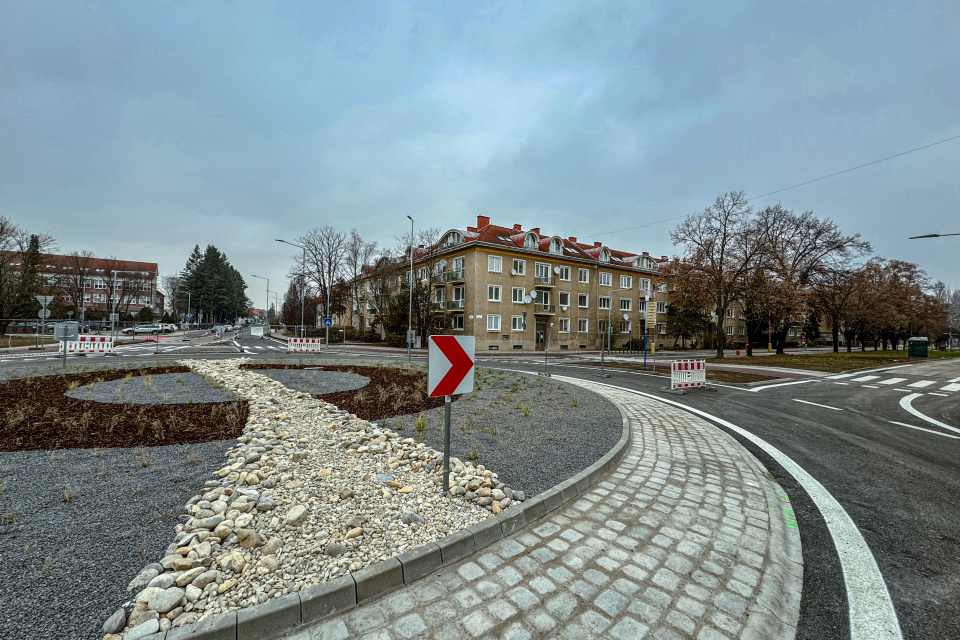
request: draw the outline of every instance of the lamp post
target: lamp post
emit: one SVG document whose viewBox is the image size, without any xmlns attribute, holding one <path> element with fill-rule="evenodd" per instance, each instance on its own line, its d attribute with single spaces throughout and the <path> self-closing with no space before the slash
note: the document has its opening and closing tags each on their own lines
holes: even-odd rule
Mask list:
<svg viewBox="0 0 960 640">
<path fill-rule="evenodd" d="M 255 274 L 251 274 L 251 277 L 253 277 L 266 280 L 266 291 L 267 303 L 266 307 L 264 311 L 265 323 L 269 329 L 269 314 L 268 316 L 269 306 L 270 293 L 269 286 L 269 278 L 263 277 Z"/>
<path fill-rule="evenodd" d="M 301 275 L 300 273 L 302 290 L 301 319 L 301 324 L 299 333 L 299 337 L 304 338 L 305 336 L 305 327 L 304 316 L 306 297 L 305 255 L 305 246 L 280 239 L 276 239 L 276 241 L 300 248 L 303 250 L 303 256 L 301 266 Z M 327 328 L 327 346 L 329 346 L 329 328 Z"/>
<path fill-rule="evenodd" d="M 934 238 L 948 236 L 960 236 L 960 233 L 956 233 L 940 234 L 935 233 L 933 234 L 928 234 L 917 236 L 907 238 L 910 239 L 921 239 Z"/>
<path fill-rule="evenodd" d="M 190 311 L 192 291 L 188 291 L 188 305 L 187 309 L 186 318 L 187 326 L 185 327 L 183 336 L 181 341 L 189 341 L 188 332 L 189 334 L 189 328 L 191 317 Z"/>
<path fill-rule="evenodd" d="M 409 293 L 408 319 L 407 342 L 407 353 L 408 363 L 411 363 L 411 352 L 413 339 L 412 336 L 412 316 L 413 294 L 413 285 L 414 281 L 413 276 L 414 254 L 414 219 L 409 215 L 405 216 L 411 221 L 411 232 L 409 253 L 410 253 Z"/>
<path fill-rule="evenodd" d="M 648 336 L 649 332 L 649 319 L 650 313 L 649 306 L 651 297 L 650 296 L 650 289 L 645 289 L 644 294 L 644 306 L 643 325 L 644 329 L 643 352 L 643 369 L 646 370 Z"/>
<path fill-rule="evenodd" d="M 611 294 L 620 292 L 624 289 L 609 290 L 608 321 L 606 328 L 606 336 L 607 350 L 610 350 L 610 339 L 612 327 L 611 324 L 611 315 L 613 295 Z M 609 377 L 604 374 L 604 357 L 603 340 L 601 343 L 601 358 L 600 377 Z"/>
</svg>

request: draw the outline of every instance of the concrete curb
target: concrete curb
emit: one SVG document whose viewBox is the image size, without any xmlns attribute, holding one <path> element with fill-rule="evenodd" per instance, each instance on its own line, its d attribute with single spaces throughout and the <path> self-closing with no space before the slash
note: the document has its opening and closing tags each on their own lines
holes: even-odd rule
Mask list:
<svg viewBox="0 0 960 640">
<path fill-rule="evenodd" d="M 531 523 L 574 499 L 616 467 L 630 447 L 632 436 L 627 415 L 618 403 L 611 401 L 620 412 L 623 424 L 621 438 L 608 452 L 587 468 L 552 488 L 499 514 L 440 539 L 334 580 L 248 608 L 207 618 L 197 623 L 146 636 L 143 640 L 244 640 L 262 638 L 276 638 L 297 628 L 352 609 L 361 604 L 427 576 L 444 566 L 452 565 Z"/>
</svg>

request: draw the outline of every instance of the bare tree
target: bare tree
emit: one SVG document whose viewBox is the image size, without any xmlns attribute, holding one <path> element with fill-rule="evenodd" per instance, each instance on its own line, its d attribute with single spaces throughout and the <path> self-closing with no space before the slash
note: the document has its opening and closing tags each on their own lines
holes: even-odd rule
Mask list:
<svg viewBox="0 0 960 640">
<path fill-rule="evenodd" d="M 811 291 L 814 298 L 816 307 L 822 312 L 825 319 L 830 323 L 833 349 L 835 353 L 839 353 L 839 337 L 844 320 L 847 316 L 848 304 L 855 293 L 860 283 L 857 277 L 857 268 L 830 268 L 822 271 L 815 275 L 811 283 Z"/>
<path fill-rule="evenodd" d="M 313 228 L 297 239 L 297 243 L 305 247 L 305 263 L 302 270 L 306 277 L 316 285 L 322 297 L 323 302 L 324 316 L 330 316 L 330 294 L 333 284 L 342 276 L 346 252 L 346 235 L 329 225 Z M 297 259 L 302 260 L 302 254 L 298 254 Z"/>
<path fill-rule="evenodd" d="M 86 305 L 84 299 L 92 281 L 91 266 L 94 254 L 86 250 L 72 252 L 60 260 L 63 266 L 67 268 L 59 277 L 59 286 L 61 295 L 67 300 L 77 313 L 77 318 L 84 319 Z"/>
<path fill-rule="evenodd" d="M 358 313 L 360 317 L 360 324 L 362 328 L 364 309 L 362 305 L 365 270 L 369 268 L 377 253 L 377 243 L 365 241 L 356 229 L 353 229 L 346 242 L 344 268 L 344 279 L 350 295 L 350 302 L 348 306 L 350 326 L 354 326 L 354 314 Z"/>
<path fill-rule="evenodd" d="M 670 234 L 674 244 L 685 245 L 685 261 L 708 283 L 710 295 L 716 310 L 717 357 L 722 359 L 725 338 L 724 325 L 725 310 L 743 296 L 747 276 L 754 270 L 766 245 L 765 229 L 753 223 L 751 209 L 743 191 L 726 193 L 716 198 L 714 204 L 695 215 L 691 215 Z"/>
<path fill-rule="evenodd" d="M 43 292 L 45 288 L 45 274 L 40 274 L 40 268 L 46 254 L 54 250 L 55 246 L 54 238 L 48 234 L 30 234 L 5 216 L 0 215 L 0 333 L 5 333 L 10 319 L 18 317 L 36 317 L 39 305 L 34 296 Z"/>
<path fill-rule="evenodd" d="M 182 286 L 183 280 L 178 274 L 163 276 L 162 281 L 162 287 L 166 297 L 166 301 L 169 306 L 169 312 L 172 318 L 176 321 L 180 321 L 184 319 L 188 312 L 187 308 L 188 300 L 187 295 Z"/>
</svg>

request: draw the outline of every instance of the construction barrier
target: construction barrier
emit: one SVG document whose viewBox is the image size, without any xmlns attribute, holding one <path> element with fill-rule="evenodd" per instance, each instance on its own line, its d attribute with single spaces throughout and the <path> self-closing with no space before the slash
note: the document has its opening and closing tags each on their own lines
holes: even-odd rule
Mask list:
<svg viewBox="0 0 960 640">
<path fill-rule="evenodd" d="M 680 360 L 671 362 L 671 390 L 683 388 L 698 387 L 706 387 L 706 370 L 705 361 L 701 360 L 697 361 L 693 360 Z"/>
<path fill-rule="evenodd" d="M 252 326 L 251 329 L 251 334 L 250 332 L 251 337 L 264 337 L 264 326 Z"/>
<path fill-rule="evenodd" d="M 63 354 L 65 348 L 67 354 L 80 354 L 97 353 L 101 354 L 112 353 L 114 350 L 114 338 L 111 336 L 96 336 L 80 335 L 76 341 L 61 341 L 58 353 Z"/>
<path fill-rule="evenodd" d="M 288 345 L 287 352 L 320 352 L 320 347 L 323 343 L 324 340 L 312 338 L 288 338 Z"/>
</svg>

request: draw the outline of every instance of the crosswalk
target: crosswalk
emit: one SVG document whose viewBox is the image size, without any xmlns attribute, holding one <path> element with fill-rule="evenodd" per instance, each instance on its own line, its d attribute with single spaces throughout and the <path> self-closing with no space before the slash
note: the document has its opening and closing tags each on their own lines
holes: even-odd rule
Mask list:
<svg viewBox="0 0 960 640">
<path fill-rule="evenodd" d="M 859 383 L 861 387 L 875 389 L 891 389 L 902 392 L 915 392 L 921 389 L 928 393 L 939 395 L 948 395 L 960 390 L 960 382 L 953 380 L 948 381 L 927 379 L 912 380 L 899 371 L 901 375 L 886 377 L 890 374 L 881 373 L 864 375 L 855 372 L 828 376 L 824 379 L 839 385 L 849 385 L 853 383 Z"/>
</svg>

